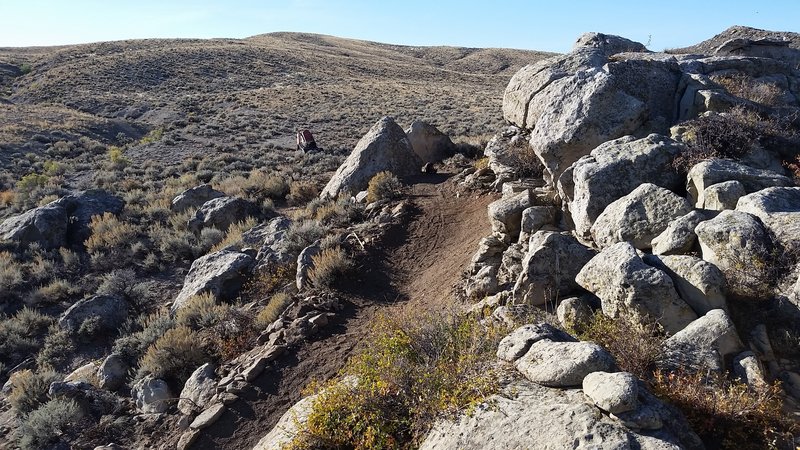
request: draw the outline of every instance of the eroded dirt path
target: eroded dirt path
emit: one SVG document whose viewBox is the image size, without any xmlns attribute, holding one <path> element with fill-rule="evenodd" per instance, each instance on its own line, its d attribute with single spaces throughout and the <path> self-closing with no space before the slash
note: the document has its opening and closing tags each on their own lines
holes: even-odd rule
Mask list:
<svg viewBox="0 0 800 450">
<path fill-rule="evenodd" d="M 492 196 L 460 191 L 445 175 L 427 175 L 413 181 L 409 194 L 410 214 L 403 224 L 393 227 L 363 262 L 352 279 L 348 280 L 349 289 L 343 319 L 325 328 L 324 332 L 278 361 L 275 367 L 264 372 L 215 424 L 204 430 L 192 449 L 224 449 L 235 450 L 252 448 L 274 425 L 283 413 L 302 396 L 302 390 L 313 380 L 325 380 L 334 376 L 357 347 L 366 343 L 374 320 L 378 314 L 401 308 L 440 310 L 453 306 L 452 290 L 476 249 L 479 239 L 491 232 L 485 208 L 493 200 Z"/>
</svg>

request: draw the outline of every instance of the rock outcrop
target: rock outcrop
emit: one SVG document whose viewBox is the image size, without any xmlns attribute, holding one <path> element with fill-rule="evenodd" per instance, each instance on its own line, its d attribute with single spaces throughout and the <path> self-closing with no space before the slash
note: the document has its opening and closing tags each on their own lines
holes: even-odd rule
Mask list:
<svg viewBox="0 0 800 450">
<path fill-rule="evenodd" d="M 455 146 L 449 137 L 432 125 L 420 120 L 415 120 L 405 132 L 412 147 L 413 151 L 423 163 L 434 163 L 439 162 L 453 155 L 455 151 Z"/>
<path fill-rule="evenodd" d="M 209 292 L 216 298 L 225 299 L 232 298 L 238 291 L 244 281 L 244 276 L 252 269 L 253 259 L 249 254 L 223 250 L 206 255 L 194 261 L 185 279 L 183 287 L 171 306 L 173 312 L 183 307 L 188 300 L 194 296 Z"/>
<path fill-rule="evenodd" d="M 125 299 L 117 295 L 97 295 L 89 298 L 83 299 L 75 303 L 62 314 L 58 322 L 60 327 L 71 332 L 77 332 L 83 323 L 88 320 L 93 319 L 97 320 L 97 327 L 110 331 L 116 330 L 128 317 L 128 305 Z"/>
<path fill-rule="evenodd" d="M 412 145 L 402 128 L 390 117 L 384 117 L 377 122 L 359 142 L 322 191 L 320 198 L 335 198 L 341 193 L 347 192 L 353 194 L 361 191 L 367 188 L 369 180 L 379 172 L 388 171 L 399 177 L 407 177 L 418 173 L 423 163 L 414 152 Z"/>
<path fill-rule="evenodd" d="M 171 210 L 175 212 L 182 212 L 189 209 L 201 207 L 203 204 L 212 199 L 226 196 L 223 192 L 213 189 L 211 185 L 207 184 L 203 184 L 186 190 L 174 197 L 171 203 Z"/>
<path fill-rule="evenodd" d="M 243 221 L 249 217 L 257 214 L 255 206 L 248 201 L 242 198 L 225 196 L 213 198 L 205 202 L 197 211 L 194 217 L 189 220 L 187 225 L 190 230 L 198 235 L 203 228 L 215 228 L 222 231 L 226 231 L 232 224 Z"/>
</svg>

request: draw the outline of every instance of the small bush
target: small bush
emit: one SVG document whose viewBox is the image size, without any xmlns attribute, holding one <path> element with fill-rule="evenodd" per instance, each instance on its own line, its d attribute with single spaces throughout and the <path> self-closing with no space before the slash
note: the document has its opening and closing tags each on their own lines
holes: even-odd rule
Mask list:
<svg viewBox="0 0 800 450">
<path fill-rule="evenodd" d="M 63 369 L 76 348 L 75 344 L 68 332 L 54 325 L 45 339 L 42 348 L 36 356 L 36 363 L 39 368 L 45 370 L 56 370 Z"/>
<path fill-rule="evenodd" d="M 116 340 L 113 347 L 114 352 L 120 353 L 129 361 L 134 361 L 140 358 L 153 343 L 175 325 L 174 319 L 167 312 L 162 311 L 138 318 L 138 325 L 142 329 L 121 337 Z"/>
<path fill-rule="evenodd" d="M 61 257 L 63 271 L 67 274 L 72 275 L 76 275 L 81 272 L 83 264 L 81 260 L 80 254 L 72 250 L 63 247 L 58 250 Z"/>
<path fill-rule="evenodd" d="M 244 301 L 260 301 L 271 296 L 277 291 L 295 283 L 296 269 L 296 264 L 285 264 L 283 265 L 272 265 L 261 269 L 244 284 L 241 290 L 240 298 Z"/>
<path fill-rule="evenodd" d="M 109 146 L 107 152 L 110 164 L 109 169 L 114 170 L 122 170 L 129 165 L 131 161 L 126 157 L 124 156 L 123 149 L 119 147 L 115 146 Z"/>
<path fill-rule="evenodd" d="M 190 328 L 185 326 L 179 326 L 168 330 L 151 345 L 139 361 L 139 375 L 150 374 L 157 378 L 173 380 L 181 383 L 185 381 L 194 369 L 208 361 L 208 356 L 200 341 L 198 334 Z"/>
<path fill-rule="evenodd" d="M 411 448 L 422 439 L 438 417 L 475 406 L 498 389 L 498 372 L 493 364 L 497 345 L 505 330 L 484 327 L 477 320 L 454 314 L 427 314 L 418 316 L 393 319 L 382 318 L 376 323 L 373 344 L 349 361 L 344 371 L 345 381 L 335 380 L 315 388 L 320 394 L 313 403 L 306 428 L 293 443 L 293 448 L 341 448 L 372 449 Z"/>
<path fill-rule="evenodd" d="M 666 337 L 662 329 L 657 323 L 643 324 L 639 323 L 628 314 L 621 314 L 615 319 L 609 318 L 600 311 L 596 311 L 590 322 L 579 336 L 583 340 L 591 340 L 602 346 L 612 354 L 621 370 L 630 372 L 642 379 L 650 379 L 657 364 L 662 359 L 662 344 Z"/>
<path fill-rule="evenodd" d="M 751 387 L 739 382 L 727 380 L 724 376 L 715 374 L 676 372 L 655 374 L 654 391 L 662 398 L 680 408 L 686 416 L 693 429 L 710 448 L 748 449 L 781 448 L 792 448 L 792 435 L 798 431 L 798 425 L 783 410 L 782 391 L 779 385 L 759 387 Z"/>
<path fill-rule="evenodd" d="M 13 291 L 24 283 L 24 275 L 22 266 L 10 252 L 0 252 L 0 292 L 5 292 L 9 293 Z"/>
<path fill-rule="evenodd" d="M 113 214 L 107 212 L 100 216 L 94 216 L 90 223 L 91 235 L 84 243 L 94 265 L 100 268 L 125 266 L 130 262 L 132 255 L 130 248 L 137 235 L 137 230 L 132 224 L 122 221 Z"/>
<path fill-rule="evenodd" d="M 39 348 L 41 336 L 53 322 L 53 319 L 27 307 L 25 307 L 10 318 L 0 317 L 0 358 L 11 364 L 16 364 Z"/>
<path fill-rule="evenodd" d="M 15 203 L 15 196 L 16 194 L 12 191 L 8 190 L 0 191 L 0 207 L 6 208 L 9 207 Z"/>
<path fill-rule="evenodd" d="M 210 327 L 215 325 L 226 318 L 231 307 L 227 304 L 218 304 L 212 293 L 205 293 L 191 297 L 176 313 L 175 320 L 178 326 L 184 326 L 196 330 Z"/>
<path fill-rule="evenodd" d="M 61 279 L 55 279 L 48 284 L 44 285 L 29 293 L 25 299 L 25 303 L 29 305 L 52 304 L 68 300 L 79 291 L 68 281 Z"/>
<path fill-rule="evenodd" d="M 297 181 L 293 181 L 289 186 L 289 193 L 286 199 L 289 205 L 294 206 L 302 205 L 316 198 L 319 194 L 319 189 L 315 182 L 304 180 L 299 180 Z M 0 205 L 3 199 L 0 195 Z"/>
<path fill-rule="evenodd" d="M 489 164 L 489 158 L 487 157 L 482 157 L 484 158 L 477 159 L 474 163 L 473 165 L 476 170 L 479 170 L 483 169 L 488 168 Z"/>
<path fill-rule="evenodd" d="M 271 297 L 268 303 L 264 308 L 260 310 L 254 321 L 254 325 L 256 329 L 263 330 L 276 320 L 279 316 L 288 306 L 292 300 L 291 296 L 282 292 L 278 292 Z"/>
<path fill-rule="evenodd" d="M 327 232 L 326 227 L 314 220 L 303 220 L 293 222 L 287 232 L 285 242 L 286 247 L 289 252 L 297 254 L 306 247 L 312 244 L 317 240 L 322 238 Z"/>
<path fill-rule="evenodd" d="M 318 255 L 312 257 L 313 267 L 308 273 L 309 280 L 315 287 L 325 289 L 333 288 L 336 283 L 340 278 L 345 276 L 352 269 L 352 261 L 344 250 L 339 247 L 335 247 L 322 250 Z"/>
<path fill-rule="evenodd" d="M 391 172 L 383 171 L 375 175 L 369 180 L 367 191 L 367 202 L 371 203 L 380 200 L 396 198 L 400 196 L 403 185 Z"/>
<path fill-rule="evenodd" d="M 8 401 L 18 416 L 24 417 L 47 401 L 47 396 L 50 384 L 60 380 L 60 376 L 55 372 L 49 370 L 36 373 L 30 370 L 16 372 L 10 377 L 11 387 L 11 393 L 9 394 Z"/>
<path fill-rule="evenodd" d="M 753 102 L 771 106 L 778 106 L 783 95 L 783 90 L 776 84 L 757 80 L 743 74 L 729 75 L 716 77 L 712 77 L 713 80 L 722 86 L 730 93 L 736 96 Z"/>
<path fill-rule="evenodd" d="M 19 445 L 22 450 L 32 450 L 46 448 L 57 441 L 59 436 L 76 427 L 77 423 L 84 415 L 81 409 L 73 400 L 55 399 L 49 401 L 30 413 L 21 424 Z"/>
<path fill-rule="evenodd" d="M 23 176 L 17 183 L 15 187 L 17 192 L 23 194 L 28 195 L 36 189 L 46 186 L 49 180 L 49 176 L 42 174 L 36 174 L 34 173 Z"/>
</svg>

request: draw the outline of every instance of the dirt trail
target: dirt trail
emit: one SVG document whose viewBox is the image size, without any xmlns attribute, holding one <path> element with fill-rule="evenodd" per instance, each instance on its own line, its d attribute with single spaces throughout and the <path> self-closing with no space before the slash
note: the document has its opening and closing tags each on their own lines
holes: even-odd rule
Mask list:
<svg viewBox="0 0 800 450">
<path fill-rule="evenodd" d="M 477 246 L 478 241 L 490 231 L 485 207 L 493 200 L 492 196 L 459 191 L 456 185 L 445 175 L 426 175 L 412 181 L 409 198 L 411 205 L 409 219 L 389 231 L 361 265 L 356 276 L 347 283 L 350 287 L 342 320 L 326 328 L 323 333 L 291 354 L 281 359 L 273 370 L 264 373 L 215 424 L 204 430 L 191 449 L 249 449 L 268 432 L 286 410 L 301 397 L 303 388 L 313 380 L 325 380 L 335 375 L 356 347 L 364 344 L 376 314 L 397 308 L 426 309 L 445 309 L 453 303 L 452 288 L 459 280 Z"/>
</svg>

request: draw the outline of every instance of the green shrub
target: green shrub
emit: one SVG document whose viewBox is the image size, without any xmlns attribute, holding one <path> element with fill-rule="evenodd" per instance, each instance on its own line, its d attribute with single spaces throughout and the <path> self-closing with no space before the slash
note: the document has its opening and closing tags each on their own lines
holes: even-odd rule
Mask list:
<svg viewBox="0 0 800 450">
<path fill-rule="evenodd" d="M 60 376 L 56 372 L 48 370 L 40 372 L 34 372 L 30 370 L 16 372 L 10 377 L 11 387 L 11 392 L 8 398 L 9 403 L 20 418 L 26 416 L 31 412 L 47 401 L 48 390 L 51 383 L 60 380 Z"/>
<path fill-rule="evenodd" d="M 260 310 L 254 321 L 254 325 L 258 330 L 262 330 L 266 328 L 277 319 L 282 312 L 286 309 L 292 300 L 291 296 L 282 292 L 278 292 L 273 295 L 266 306 Z"/>
<path fill-rule="evenodd" d="M 308 277 L 312 285 L 318 288 L 327 289 L 333 288 L 339 279 L 346 276 L 351 269 L 353 264 L 350 258 L 344 250 L 339 247 L 323 249 L 320 253 L 312 257 L 312 261 L 313 267 L 309 270 Z"/>
<path fill-rule="evenodd" d="M 0 291 L 10 293 L 20 286 L 24 283 L 24 274 L 22 266 L 10 252 L 0 252 Z"/>
<path fill-rule="evenodd" d="M 100 269 L 127 266 L 132 257 L 131 246 L 138 234 L 138 230 L 132 224 L 122 221 L 116 216 L 107 212 L 100 216 L 93 216 L 90 223 L 91 235 L 84 243 L 94 266 Z"/>
<path fill-rule="evenodd" d="M 151 374 L 157 378 L 176 381 L 180 383 L 184 382 L 197 367 L 207 362 L 208 356 L 201 342 L 197 333 L 187 326 L 178 326 L 168 330 L 151 345 L 139 361 L 139 375 Z"/>
<path fill-rule="evenodd" d="M 141 330 L 122 336 L 115 341 L 113 348 L 114 352 L 122 354 L 128 361 L 132 362 L 138 360 L 153 343 L 175 325 L 175 321 L 167 311 L 161 311 L 152 314 L 140 317 L 137 322 Z"/>
<path fill-rule="evenodd" d="M 124 156 L 123 149 L 119 147 L 115 146 L 109 146 L 107 152 L 110 164 L 110 169 L 115 170 L 122 170 L 129 165 L 131 161 L 126 157 Z"/>
<path fill-rule="evenodd" d="M 146 145 L 154 143 L 160 141 L 163 137 L 164 133 L 164 129 L 159 127 L 152 130 L 146 135 L 139 140 L 139 145 Z"/>
<path fill-rule="evenodd" d="M 438 417 L 475 406 L 498 389 L 498 369 L 494 366 L 496 346 L 506 330 L 484 327 L 478 320 L 458 315 L 426 313 L 418 316 L 377 320 L 371 345 L 349 361 L 343 373 L 344 381 L 334 380 L 314 389 L 320 394 L 314 401 L 305 429 L 292 444 L 292 448 L 339 448 L 372 449 L 414 448 L 425 435 Z"/>
<path fill-rule="evenodd" d="M 28 195 L 36 189 L 44 187 L 48 183 L 49 179 L 48 175 L 41 174 L 37 174 L 33 173 L 24 176 L 17 182 L 16 187 L 16 192 L 23 194 Z"/>
<path fill-rule="evenodd" d="M 53 322 L 53 319 L 29 308 L 25 307 L 10 318 L 0 317 L 0 358 L 11 364 L 19 363 L 21 359 L 28 356 L 39 348 L 41 336 Z"/>
<path fill-rule="evenodd" d="M 54 324 L 45 339 L 42 347 L 36 357 L 36 366 L 42 370 L 56 370 L 63 369 L 66 364 L 69 360 L 76 347 L 68 331 L 64 330 Z"/>
<path fill-rule="evenodd" d="M 45 448 L 56 442 L 61 435 L 76 427 L 77 423 L 83 416 L 82 410 L 73 400 L 55 399 L 49 401 L 30 413 L 21 424 L 19 445 L 22 450 L 33 450 Z"/>
<path fill-rule="evenodd" d="M 400 196 L 403 185 L 391 172 L 383 171 L 373 176 L 368 183 L 367 193 L 367 202 L 371 203 L 380 200 L 396 198 Z"/>
</svg>

